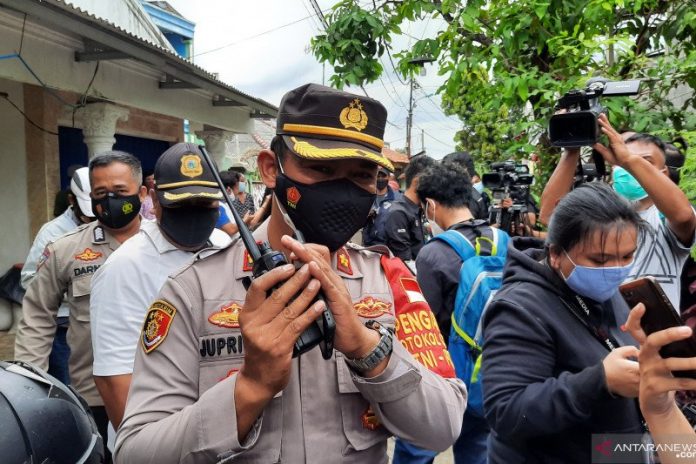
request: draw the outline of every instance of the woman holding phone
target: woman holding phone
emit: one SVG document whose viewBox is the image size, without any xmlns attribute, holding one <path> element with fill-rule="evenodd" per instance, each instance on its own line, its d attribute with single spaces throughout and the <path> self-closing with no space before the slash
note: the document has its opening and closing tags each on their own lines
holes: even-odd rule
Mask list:
<svg viewBox="0 0 696 464">
<path fill-rule="evenodd" d="M 486 417 L 492 429 L 489 445 L 489 463 L 589 463 L 593 457 L 593 434 L 616 433 L 642 433 L 643 429 L 636 400 L 639 389 L 638 351 L 632 338 L 619 329 L 630 311 L 617 289 L 628 274 L 645 225 L 636 212 L 606 184 L 597 182 L 586 184 L 569 193 L 558 204 L 550 222 L 546 241 L 524 237 L 515 238 L 510 246 L 502 286 L 486 310 L 483 320 L 484 339 L 482 373 Z"/>
</svg>

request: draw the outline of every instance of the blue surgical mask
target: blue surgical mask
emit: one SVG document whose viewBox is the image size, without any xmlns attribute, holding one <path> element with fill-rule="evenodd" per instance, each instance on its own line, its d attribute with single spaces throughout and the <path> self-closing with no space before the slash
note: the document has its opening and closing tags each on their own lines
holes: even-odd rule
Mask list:
<svg viewBox="0 0 696 464">
<path fill-rule="evenodd" d="M 612 174 L 614 190 L 620 195 L 630 201 L 637 201 L 646 198 L 648 194 L 636 179 L 628 171 L 621 167 L 617 166 L 613 168 Z"/>
<path fill-rule="evenodd" d="M 242 193 L 246 192 L 246 182 L 239 182 L 238 185 L 238 190 L 241 194 Z"/>
<path fill-rule="evenodd" d="M 482 193 L 484 189 L 484 186 L 482 182 L 477 182 L 473 184 L 473 188 L 479 193 Z"/>
<path fill-rule="evenodd" d="M 589 298 L 598 302 L 604 302 L 610 299 L 618 290 L 619 285 L 627 278 L 633 265 L 633 261 L 625 266 L 605 267 L 590 267 L 577 265 L 564 250 L 566 256 L 574 266 L 573 270 L 567 278 L 564 276 L 567 285 L 575 292 L 579 295 Z"/>
</svg>

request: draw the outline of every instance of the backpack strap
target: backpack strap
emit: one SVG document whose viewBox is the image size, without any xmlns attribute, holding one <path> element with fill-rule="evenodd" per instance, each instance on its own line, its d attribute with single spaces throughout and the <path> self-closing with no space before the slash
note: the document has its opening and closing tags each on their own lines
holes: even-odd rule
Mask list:
<svg viewBox="0 0 696 464">
<path fill-rule="evenodd" d="M 472 257 L 478 254 L 475 246 L 462 234 L 454 230 L 448 230 L 432 238 L 432 240 L 439 240 L 448 244 L 459 256 L 463 262 Z"/>
</svg>

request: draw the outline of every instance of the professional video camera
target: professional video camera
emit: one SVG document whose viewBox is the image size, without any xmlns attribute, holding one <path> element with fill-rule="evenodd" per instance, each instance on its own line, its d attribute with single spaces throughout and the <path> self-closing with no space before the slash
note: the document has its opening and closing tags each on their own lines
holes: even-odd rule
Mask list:
<svg viewBox="0 0 696 464">
<path fill-rule="evenodd" d="M 482 182 L 492 193 L 493 201 L 489 213 L 489 222 L 512 235 L 524 235 L 526 231 L 525 225 L 531 226 L 527 220 L 527 205 L 529 201 L 529 187 L 535 178 L 529 173 L 529 169 L 526 165 L 510 161 L 490 163 L 490 167 L 493 172 L 483 174 Z M 507 197 L 512 199 L 512 206 L 505 208 L 501 204 Z"/>
<path fill-rule="evenodd" d="M 598 173 L 596 167 L 594 163 L 585 163 L 581 162 L 577 167 L 574 179 L 574 188 L 576 188 L 582 184 L 588 182 L 592 182 L 597 180 L 601 180 L 603 176 Z"/>
<path fill-rule="evenodd" d="M 606 112 L 605 108 L 600 105 L 599 100 L 601 96 L 623 96 L 634 95 L 639 92 L 641 80 L 613 81 L 608 81 L 602 78 L 594 78 L 589 81 L 585 90 L 572 90 L 562 96 L 556 105 L 556 109 L 566 109 L 566 113 L 556 114 L 551 117 L 549 125 L 549 137 L 552 144 L 559 147 L 574 147 L 589 146 L 596 143 L 601 133 L 597 120 L 599 115 Z"/>
</svg>

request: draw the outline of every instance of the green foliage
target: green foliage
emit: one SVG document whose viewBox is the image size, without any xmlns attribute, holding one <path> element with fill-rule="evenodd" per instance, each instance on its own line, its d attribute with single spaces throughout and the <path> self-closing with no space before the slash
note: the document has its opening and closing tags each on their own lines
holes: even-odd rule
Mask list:
<svg viewBox="0 0 696 464">
<path fill-rule="evenodd" d="M 695 98 L 696 80 L 696 2 L 681 0 L 506 0 L 430 1 L 424 0 L 376 1 L 366 8 L 356 0 L 344 0 L 336 4 L 328 18 L 329 26 L 326 33 L 313 38 L 312 47 L 318 59 L 334 65 L 333 85 L 369 83 L 377 79 L 382 71 L 379 59 L 389 49 L 391 37 L 400 33 L 402 24 L 430 16 L 444 19 L 446 26 L 434 36 L 415 41 L 408 50 L 395 51 L 398 69 L 405 77 L 415 71 L 414 58 L 429 56 L 437 60 L 440 74 L 446 77 L 440 91 L 445 111 L 460 117 L 463 126 L 457 137 L 460 147 L 473 153 L 479 162 L 525 157 L 534 152 L 541 156 L 541 186 L 555 164 L 559 152 L 549 145 L 545 132 L 557 98 L 572 88 L 583 88 L 588 77 L 598 75 L 614 80 L 641 78 L 644 84 L 639 98 L 604 98 L 601 103 L 608 108 L 610 118 L 616 126 L 655 133 L 669 139 L 680 133 L 696 132 Z M 692 199 L 696 194 L 696 180 L 684 183 Z M 693 173 L 696 163 L 692 157 L 683 171 Z"/>
</svg>

